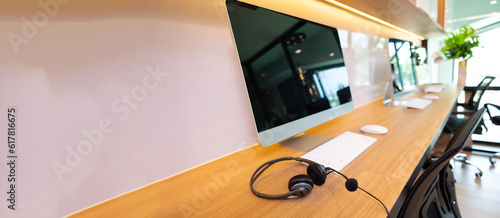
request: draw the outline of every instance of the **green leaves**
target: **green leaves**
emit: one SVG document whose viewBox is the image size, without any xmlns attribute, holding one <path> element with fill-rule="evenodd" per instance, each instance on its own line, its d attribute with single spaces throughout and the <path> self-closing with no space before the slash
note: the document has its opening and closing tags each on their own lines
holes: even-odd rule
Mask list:
<svg viewBox="0 0 500 218">
<path fill-rule="evenodd" d="M 479 46 L 479 36 L 475 36 L 475 30 L 471 27 L 467 25 L 463 25 L 465 26 L 460 27 L 458 33 L 451 33 L 450 37 L 444 41 L 445 45 L 441 50 L 447 59 L 457 59 L 459 58 L 463 60 L 467 60 L 473 57 L 472 48 Z"/>
</svg>

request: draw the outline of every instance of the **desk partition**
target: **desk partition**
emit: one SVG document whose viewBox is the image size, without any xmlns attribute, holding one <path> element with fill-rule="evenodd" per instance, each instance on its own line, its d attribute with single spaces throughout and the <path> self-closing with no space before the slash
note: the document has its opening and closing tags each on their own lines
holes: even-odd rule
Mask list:
<svg viewBox="0 0 500 218">
<path fill-rule="evenodd" d="M 250 178 L 255 169 L 263 163 L 272 159 L 287 156 L 302 156 L 304 152 L 274 144 L 268 147 L 255 145 L 179 174 L 73 214 L 72 217 L 101 217 L 122 216 L 145 217 L 189 217 L 193 216 L 236 217 L 387 217 L 384 208 L 375 200 L 361 191 L 350 192 L 344 187 L 345 179 L 338 175 L 330 174 L 323 186 L 315 186 L 309 195 L 300 199 L 270 200 L 259 198 L 253 195 L 249 187 Z M 358 107 L 349 113 L 306 131 L 309 134 L 335 137 L 347 131 L 363 134 L 359 129 L 366 124 L 375 124 L 387 127 L 389 131 L 386 135 L 369 135 L 378 139 L 376 142 L 340 171 L 349 177 L 356 178 L 360 186 L 380 199 L 391 212 L 391 217 L 395 217 L 405 198 L 409 188 L 416 178 L 427 156 L 438 137 L 463 86 L 447 85 L 443 91 L 437 94 L 440 98 L 422 110 L 383 105 L 382 98 Z M 276 163 L 266 171 L 255 184 L 255 188 L 261 192 L 272 194 L 284 193 L 288 191 L 288 180 L 296 174 L 306 174 L 306 166 L 295 161 Z M 405 96 L 402 100 L 425 96 L 421 90 Z"/>
</svg>

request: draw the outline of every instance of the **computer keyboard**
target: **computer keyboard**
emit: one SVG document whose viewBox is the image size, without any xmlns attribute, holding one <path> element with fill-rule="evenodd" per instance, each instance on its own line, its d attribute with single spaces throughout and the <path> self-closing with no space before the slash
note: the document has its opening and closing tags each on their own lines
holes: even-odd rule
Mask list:
<svg viewBox="0 0 500 218">
<path fill-rule="evenodd" d="M 428 106 L 433 101 L 424 99 L 418 98 L 414 98 L 406 102 L 405 107 L 410 108 L 421 109 L 421 110 Z"/>
<path fill-rule="evenodd" d="M 444 86 L 442 85 L 430 85 L 432 86 L 428 86 L 424 91 L 427 93 L 440 93 L 444 88 Z"/>
<path fill-rule="evenodd" d="M 378 140 L 375 138 L 359 134 L 348 131 L 328 141 L 316 148 L 303 155 L 302 158 L 308 159 L 316 162 L 326 167 L 330 167 L 336 170 L 340 171 L 360 154 Z"/>
</svg>

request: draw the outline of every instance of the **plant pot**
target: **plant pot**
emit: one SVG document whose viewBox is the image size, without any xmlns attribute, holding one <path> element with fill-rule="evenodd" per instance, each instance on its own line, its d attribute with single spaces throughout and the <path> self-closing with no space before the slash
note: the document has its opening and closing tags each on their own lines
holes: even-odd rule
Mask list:
<svg viewBox="0 0 500 218">
<path fill-rule="evenodd" d="M 465 59 L 464 61 L 460 61 L 459 64 L 458 75 L 458 79 L 457 83 L 460 85 L 465 85 L 466 78 L 467 72 L 467 62 Z"/>
</svg>

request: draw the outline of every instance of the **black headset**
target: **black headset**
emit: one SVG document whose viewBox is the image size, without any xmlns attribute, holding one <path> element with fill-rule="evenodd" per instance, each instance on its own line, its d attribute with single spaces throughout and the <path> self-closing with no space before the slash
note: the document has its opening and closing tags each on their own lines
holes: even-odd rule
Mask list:
<svg viewBox="0 0 500 218">
<path fill-rule="evenodd" d="M 268 199 L 291 199 L 304 197 L 310 193 L 315 185 L 321 186 L 325 183 L 327 175 L 334 172 L 340 175 L 346 179 L 345 188 L 352 192 L 356 191 L 358 188 L 377 200 L 383 205 L 387 213 L 389 213 L 385 205 L 377 198 L 360 187 L 359 187 L 356 179 L 350 178 L 332 168 L 323 166 L 313 161 L 307 159 L 295 157 L 282 157 L 267 162 L 261 165 L 253 174 L 250 181 L 250 188 L 255 196 Z M 253 186 L 258 177 L 268 168 L 275 163 L 288 160 L 293 160 L 309 164 L 308 165 L 307 170 L 307 175 L 303 174 L 297 175 L 291 178 L 288 183 L 289 192 L 283 194 L 273 195 L 261 193 L 255 190 Z"/>
</svg>

